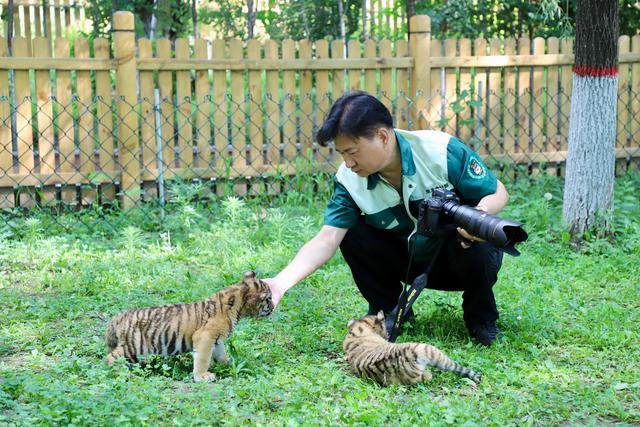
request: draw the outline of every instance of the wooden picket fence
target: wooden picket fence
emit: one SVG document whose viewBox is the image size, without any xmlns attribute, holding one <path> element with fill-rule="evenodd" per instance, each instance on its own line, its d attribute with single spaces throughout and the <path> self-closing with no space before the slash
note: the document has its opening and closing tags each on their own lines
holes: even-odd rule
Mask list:
<svg viewBox="0 0 640 427">
<path fill-rule="evenodd" d="M 132 14 L 120 11 L 114 15 L 113 53 L 107 39 L 94 40 L 57 38 L 53 46 L 43 37 L 13 39 L 13 56 L 8 58 L 6 39 L 0 41 L 0 208 L 58 205 L 87 205 L 118 200 L 125 208 L 155 197 L 165 182 L 177 178 L 215 183 L 234 181 L 236 192 L 265 191 L 264 183 L 275 177 L 289 177 L 302 172 L 334 169 L 341 159 L 330 148 L 318 147 L 312 138 L 332 102 L 347 91 L 361 89 L 377 95 L 392 111 L 397 127 L 411 129 L 440 129 L 460 136 L 496 167 L 523 165 L 526 173 L 561 173 L 567 148 L 573 54 L 571 40 L 546 39 L 431 40 L 429 17 L 412 17 L 410 41 L 341 41 L 284 41 L 196 40 L 191 46 L 186 39 L 135 40 Z M 616 153 L 621 171 L 633 165 L 640 156 L 640 36 L 620 38 L 619 126 Z M 154 90 L 159 89 L 160 102 L 154 101 Z"/>
<path fill-rule="evenodd" d="M 29 39 L 37 37 L 45 37 L 51 40 L 61 37 L 67 37 L 76 31 L 89 31 L 92 27 L 92 22 L 86 15 L 86 6 L 84 0 L 14 0 L 13 25 L 11 34 L 15 37 L 23 37 Z M 6 37 L 8 33 L 8 21 L 0 21 L 0 33 Z M 8 13 L 8 0 L 1 0 L 0 5 L 0 13 Z"/>
<path fill-rule="evenodd" d="M 86 7 L 86 1 L 82 0 L 14 0 L 14 10 L 12 34 L 15 37 L 23 37 L 27 38 L 42 37 L 53 39 L 60 37 L 68 37 L 72 31 L 81 31 L 90 32 L 94 25 Z M 405 34 L 406 18 L 403 8 L 400 3 L 395 0 L 366 0 L 366 7 L 367 13 L 365 20 L 368 36 L 376 38 L 391 34 Z M 202 37 L 221 37 L 212 26 L 198 21 L 198 34 Z M 265 0 L 256 0 L 254 4 L 258 13 L 270 10 L 274 5 Z M 254 29 L 254 34 L 261 39 L 268 36 L 262 23 L 258 20 Z M 197 0 L 196 7 L 217 8 L 216 3 Z M 0 34 L 7 36 L 7 22 L 0 21 Z M 0 14 L 8 10 L 8 0 L 1 0 L 0 5 Z M 275 4 L 276 10 L 281 6 Z"/>
</svg>

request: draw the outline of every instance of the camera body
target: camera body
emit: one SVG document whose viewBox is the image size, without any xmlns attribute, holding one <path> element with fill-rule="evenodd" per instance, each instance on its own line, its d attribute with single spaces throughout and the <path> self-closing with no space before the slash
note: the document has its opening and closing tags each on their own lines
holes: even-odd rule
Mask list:
<svg viewBox="0 0 640 427">
<path fill-rule="evenodd" d="M 460 204 L 460 200 L 455 192 L 442 188 L 437 188 L 432 191 L 432 197 L 425 199 L 420 205 L 417 232 L 432 237 L 438 237 L 445 233 L 448 229 L 447 225 L 453 224 L 448 220 L 446 212 L 450 211 L 451 206 Z"/>
<path fill-rule="evenodd" d="M 501 218 L 479 210 L 473 207 L 461 204 L 457 195 L 453 191 L 443 188 L 438 188 L 432 191 L 432 197 L 424 199 L 420 206 L 417 232 L 432 237 L 440 237 L 453 228 L 458 226 L 464 229 L 469 233 L 491 243 L 495 246 L 514 256 L 521 255 L 515 247 L 516 243 L 527 240 L 528 236 L 519 222 Z"/>
</svg>

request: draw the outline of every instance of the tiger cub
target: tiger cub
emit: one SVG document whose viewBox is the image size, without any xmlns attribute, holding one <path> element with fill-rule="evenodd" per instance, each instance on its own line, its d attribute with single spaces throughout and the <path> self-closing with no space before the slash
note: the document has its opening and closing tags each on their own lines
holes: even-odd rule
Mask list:
<svg viewBox="0 0 640 427">
<path fill-rule="evenodd" d="M 481 375 L 454 362 L 436 347 L 420 343 L 403 343 L 397 344 L 389 342 L 384 320 L 384 315 L 381 310 L 376 316 L 370 315 L 358 320 L 352 318 L 348 324 L 349 331 L 343 343 L 347 361 L 354 373 L 362 377 L 372 379 L 383 385 L 394 384 L 414 384 L 432 379 L 432 375 L 427 367 L 432 366 L 447 371 L 451 371 L 468 378 L 477 383 L 481 380 Z"/>
<path fill-rule="evenodd" d="M 215 381 L 215 374 L 208 371 L 212 356 L 218 362 L 228 364 L 228 357 L 223 344 L 241 318 L 250 316 L 257 317 L 268 316 L 274 308 L 269 287 L 266 283 L 256 278 L 254 271 L 244 273 L 243 280 L 216 293 L 206 300 L 192 303 L 168 305 L 147 308 L 133 309 L 122 312 L 111 319 L 106 332 L 107 352 L 106 362 L 111 365 L 118 357 L 123 357 L 132 362 L 138 361 L 136 357 L 147 354 L 172 355 L 193 351 L 193 373 L 195 381 Z"/>
</svg>

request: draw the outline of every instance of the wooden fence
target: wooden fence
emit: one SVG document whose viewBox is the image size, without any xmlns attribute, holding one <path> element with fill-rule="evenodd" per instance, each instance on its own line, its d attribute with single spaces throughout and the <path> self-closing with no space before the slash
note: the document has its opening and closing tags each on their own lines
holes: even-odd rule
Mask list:
<svg viewBox="0 0 640 427">
<path fill-rule="evenodd" d="M 14 0 L 14 5 L 12 21 L 13 25 L 12 32 L 13 37 L 23 37 L 29 39 L 37 37 L 46 37 L 50 39 L 61 37 L 68 37 L 73 31 L 89 31 L 93 25 L 86 15 L 86 9 L 84 1 L 72 0 Z M 6 37 L 8 33 L 8 27 L 9 21 L 0 21 L 0 34 Z M 8 2 L 4 0 L 0 2 L 0 13 L 8 13 Z"/>
<path fill-rule="evenodd" d="M 53 39 L 60 37 L 68 37 L 72 31 L 90 32 L 94 25 L 86 7 L 86 1 L 82 0 L 14 0 L 12 36 L 25 38 L 42 37 Z M 366 35 L 377 38 L 396 34 L 405 34 L 406 18 L 403 6 L 395 0 L 366 0 L 366 16 L 363 22 L 366 27 Z M 212 26 L 199 22 L 197 34 L 203 37 L 220 37 Z M 256 13 L 270 10 L 274 6 L 266 0 L 255 0 Z M 268 36 L 262 23 L 258 21 L 254 29 L 255 36 L 262 39 Z M 215 3 L 199 0 L 195 2 L 197 8 L 204 7 L 215 9 L 219 6 Z M 0 21 L 0 34 L 6 37 L 8 21 Z M 8 0 L 1 0 L 0 5 L 0 15 L 8 10 Z M 276 10 L 280 7 L 276 4 Z"/>
<path fill-rule="evenodd" d="M 312 138 L 333 100 L 349 90 L 362 89 L 377 95 L 392 111 L 398 128 L 436 128 L 459 135 L 495 166 L 523 165 L 532 174 L 546 167 L 546 173 L 561 173 L 567 148 L 573 54 L 571 40 L 545 39 L 431 40 L 428 16 L 412 17 L 410 41 L 337 41 L 284 41 L 196 40 L 192 45 L 185 39 L 134 40 L 133 15 L 125 11 L 114 14 L 113 54 L 106 39 L 95 39 L 92 46 L 83 38 L 75 38 L 71 58 L 69 39 L 57 38 L 53 51 L 45 38 L 14 38 L 13 57 L 7 57 L 6 40 L 0 38 L 0 206 L 6 207 L 60 204 L 83 205 L 117 200 L 127 207 L 154 196 L 163 182 L 177 177 L 215 182 L 234 180 L 236 192 L 263 191 L 269 178 L 289 176 L 311 170 L 332 170 L 340 160 L 330 148 L 317 147 Z M 640 158 L 640 36 L 620 38 L 619 122 L 616 152 L 622 170 Z M 160 103 L 154 102 L 154 90 L 159 89 Z"/>
</svg>

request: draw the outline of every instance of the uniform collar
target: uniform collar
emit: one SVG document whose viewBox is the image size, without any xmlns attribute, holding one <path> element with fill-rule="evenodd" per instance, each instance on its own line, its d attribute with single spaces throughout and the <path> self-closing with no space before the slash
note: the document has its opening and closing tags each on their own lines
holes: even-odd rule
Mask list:
<svg viewBox="0 0 640 427">
<path fill-rule="evenodd" d="M 397 143 L 400 151 L 402 172 L 402 176 L 411 176 L 416 173 L 416 169 L 410 145 L 408 141 L 399 133 L 394 131 Z M 370 190 L 374 189 L 375 187 L 381 179 L 380 173 L 375 173 L 368 176 L 367 189 Z"/>
</svg>

